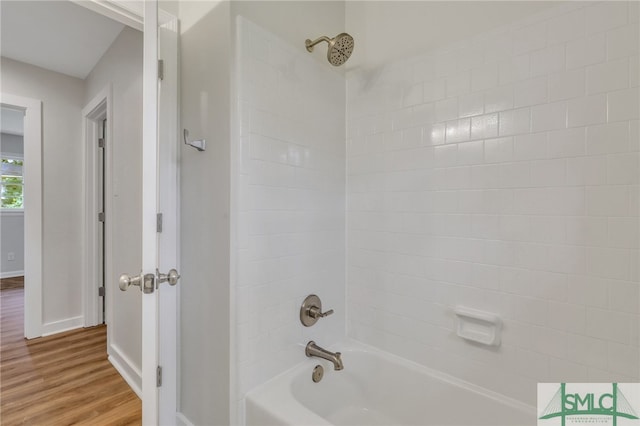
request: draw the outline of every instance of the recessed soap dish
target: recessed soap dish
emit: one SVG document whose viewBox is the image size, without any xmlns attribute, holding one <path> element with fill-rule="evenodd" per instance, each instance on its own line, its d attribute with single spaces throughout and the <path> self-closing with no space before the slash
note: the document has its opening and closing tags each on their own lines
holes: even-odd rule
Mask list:
<svg viewBox="0 0 640 426">
<path fill-rule="evenodd" d="M 456 307 L 454 312 L 458 318 L 457 335 L 464 339 L 491 346 L 499 346 L 501 342 L 502 319 L 496 314 L 465 307 Z"/>
</svg>

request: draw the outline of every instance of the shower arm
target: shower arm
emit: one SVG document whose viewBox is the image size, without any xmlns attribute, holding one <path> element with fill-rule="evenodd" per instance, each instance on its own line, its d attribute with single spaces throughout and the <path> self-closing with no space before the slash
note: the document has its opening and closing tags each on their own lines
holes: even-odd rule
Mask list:
<svg viewBox="0 0 640 426">
<path fill-rule="evenodd" d="M 330 44 L 331 43 L 331 39 L 325 36 L 323 36 L 313 41 L 312 41 L 308 38 L 305 42 L 306 49 L 310 52 L 312 52 L 315 45 L 323 41 L 324 41 Z"/>
</svg>

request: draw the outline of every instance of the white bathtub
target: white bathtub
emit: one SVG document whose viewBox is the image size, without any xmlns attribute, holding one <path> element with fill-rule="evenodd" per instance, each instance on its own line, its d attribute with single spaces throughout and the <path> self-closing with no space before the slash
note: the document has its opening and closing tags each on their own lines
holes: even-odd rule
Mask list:
<svg viewBox="0 0 640 426">
<path fill-rule="evenodd" d="M 334 371 L 331 363 L 315 358 L 307 359 L 303 363 L 249 392 L 246 398 L 246 422 L 247 426 L 290 425 L 455 425 L 491 426 L 508 425 L 536 425 L 535 408 L 487 390 L 474 386 L 451 377 L 355 342 L 337 345 L 341 350 L 344 367 L 343 371 Z M 324 378 L 318 383 L 314 383 L 311 378 L 313 367 L 318 364 L 324 367 Z"/>
</svg>

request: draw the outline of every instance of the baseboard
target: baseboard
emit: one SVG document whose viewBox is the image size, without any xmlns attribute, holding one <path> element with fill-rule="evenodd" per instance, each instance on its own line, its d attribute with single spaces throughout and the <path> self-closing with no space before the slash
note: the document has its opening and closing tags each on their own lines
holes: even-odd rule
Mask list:
<svg viewBox="0 0 640 426">
<path fill-rule="evenodd" d="M 194 426 L 194 423 L 190 422 L 187 417 L 183 414 L 179 412 L 177 413 L 176 414 L 176 422 L 177 426 Z"/>
<path fill-rule="evenodd" d="M 17 277 L 24 276 L 24 270 L 20 270 L 22 271 L 10 271 L 0 272 L 0 279 L 11 278 Z"/>
<path fill-rule="evenodd" d="M 141 372 L 119 348 L 115 345 L 111 344 L 108 348 L 108 359 L 110 362 L 140 399 L 142 399 L 141 382 L 142 384 Z"/>
<path fill-rule="evenodd" d="M 42 329 L 42 336 L 47 336 L 83 327 L 84 319 L 82 316 L 78 316 L 72 318 L 51 322 L 43 324 Z"/>
</svg>

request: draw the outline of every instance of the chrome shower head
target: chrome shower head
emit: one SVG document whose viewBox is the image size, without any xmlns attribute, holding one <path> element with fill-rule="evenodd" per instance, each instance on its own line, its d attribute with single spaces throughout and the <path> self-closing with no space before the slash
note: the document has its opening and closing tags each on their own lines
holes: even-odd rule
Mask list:
<svg viewBox="0 0 640 426">
<path fill-rule="evenodd" d="M 323 36 L 313 41 L 309 39 L 305 40 L 305 45 L 308 51 L 312 52 L 315 45 L 323 41 L 327 42 L 329 46 L 327 56 L 328 61 L 335 66 L 339 66 L 345 63 L 352 54 L 354 46 L 354 40 L 352 36 L 346 33 L 341 33 L 331 39 L 325 36 Z"/>
</svg>

